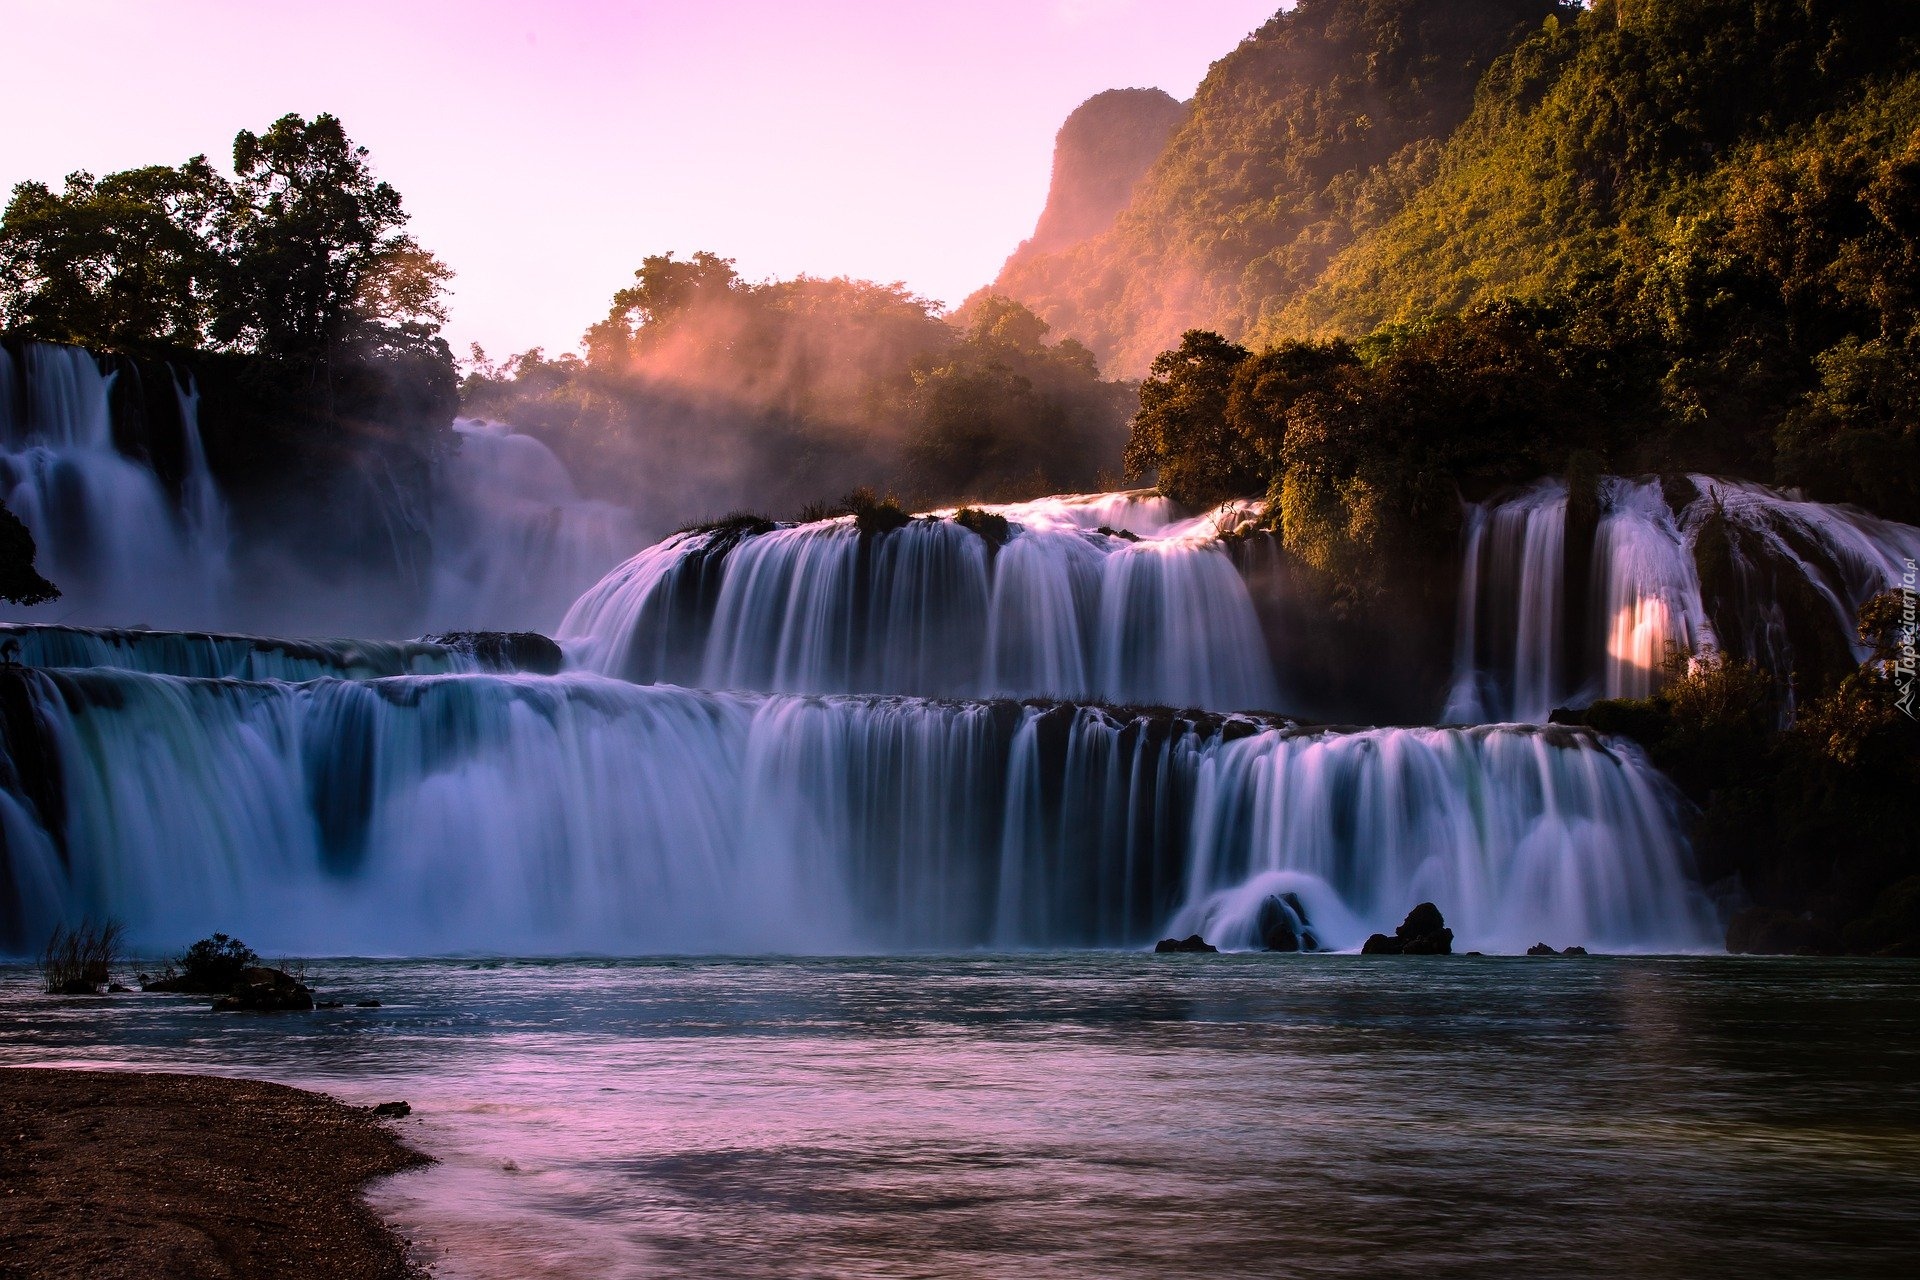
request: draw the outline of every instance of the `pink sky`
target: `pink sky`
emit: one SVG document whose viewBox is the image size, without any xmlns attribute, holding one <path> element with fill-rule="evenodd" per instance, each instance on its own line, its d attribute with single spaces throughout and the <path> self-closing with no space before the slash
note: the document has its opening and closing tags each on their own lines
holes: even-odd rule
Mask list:
<svg viewBox="0 0 1920 1280">
<path fill-rule="evenodd" d="M 335 112 L 406 198 L 415 234 L 457 271 L 449 335 L 458 351 L 479 340 L 496 356 L 534 345 L 568 349 L 647 252 L 714 249 L 751 277 L 805 273 L 897 280 L 951 305 L 985 282 L 1033 224 L 1044 198 L 1054 131 L 1073 106 L 1106 87 L 1156 86 L 1185 99 L 1213 61 L 1280 7 L 1277 0 L 733 0 L 575 4 L 391 0 L 325 4 L 220 0 L 18 0 L 0 7 L 9 49 L 0 86 L 0 184 L 177 160 L 202 151 L 224 166 L 237 128 L 261 128 L 283 112 Z"/>
</svg>

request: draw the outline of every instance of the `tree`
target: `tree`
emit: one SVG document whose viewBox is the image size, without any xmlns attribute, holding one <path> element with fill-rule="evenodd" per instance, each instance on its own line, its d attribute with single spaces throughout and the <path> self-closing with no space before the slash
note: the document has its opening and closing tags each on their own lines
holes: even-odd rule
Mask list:
<svg viewBox="0 0 1920 1280">
<path fill-rule="evenodd" d="M 703 250 L 684 261 L 676 261 L 673 252 L 645 257 L 641 267 L 635 271 L 635 283 L 615 292 L 607 317 L 590 328 L 582 341 L 590 364 L 606 366 L 631 356 L 643 333 L 693 309 L 729 298 L 746 288 L 734 268 L 734 261 Z"/>
<path fill-rule="evenodd" d="M 451 355 L 437 337 L 449 269 L 403 231 L 407 216 L 398 191 L 370 174 L 366 149 L 350 142 L 338 118 L 323 114 L 312 120 L 286 115 L 262 134 L 240 131 L 233 147 L 236 180 L 226 181 L 201 155 L 177 167 L 153 166 L 96 177 L 81 171 L 68 176 L 61 194 L 33 181 L 17 185 L 0 224 L 0 323 L 43 338 L 108 350 L 216 348 L 287 359 L 308 366 L 401 353 L 426 357 L 451 373 Z"/>
<path fill-rule="evenodd" d="M 38 573 L 34 566 L 37 550 L 31 531 L 4 503 L 0 501 L 0 598 L 19 605 L 33 605 L 50 602 L 60 597 L 61 591 Z"/>
<path fill-rule="evenodd" d="M 1267 488 L 1267 477 L 1250 445 L 1231 428 L 1227 410 L 1235 373 L 1251 354 L 1244 348 L 1206 330 L 1188 330 L 1177 348 L 1157 356 L 1140 391 L 1140 406 L 1124 456 L 1128 479 L 1141 479 L 1157 471 L 1159 488 L 1164 495 L 1191 506 L 1206 507 L 1228 498 L 1256 495 Z"/>
<path fill-rule="evenodd" d="M 446 315 L 439 299 L 450 271 L 402 230 L 408 219 L 398 190 L 371 175 L 367 149 L 350 142 L 339 119 L 324 112 L 310 122 L 295 113 L 280 118 L 263 135 L 241 130 L 234 142 L 235 193 L 222 228 L 232 269 L 231 285 L 214 321 L 214 338 L 270 355 L 328 364 L 347 348 L 430 345 Z"/>
<path fill-rule="evenodd" d="M 35 181 L 17 184 L 0 225 L 0 324 L 45 339 L 101 347 L 196 347 L 205 340 L 225 265 L 213 242 L 214 227 L 231 197 L 225 182 L 201 156 L 176 167 L 150 166 L 96 178 L 83 170 L 69 175 L 60 194 Z"/>
</svg>

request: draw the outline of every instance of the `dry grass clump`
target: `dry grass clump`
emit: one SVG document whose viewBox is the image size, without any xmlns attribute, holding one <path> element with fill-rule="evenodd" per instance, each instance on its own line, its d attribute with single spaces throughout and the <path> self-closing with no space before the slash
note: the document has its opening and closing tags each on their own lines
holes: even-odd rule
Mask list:
<svg viewBox="0 0 1920 1280">
<path fill-rule="evenodd" d="M 40 958 L 46 993 L 58 995 L 97 994 L 110 983 L 112 970 L 119 959 L 119 948 L 124 936 L 124 924 L 113 920 L 98 922 L 86 917 L 76 927 L 56 926 Z"/>
</svg>

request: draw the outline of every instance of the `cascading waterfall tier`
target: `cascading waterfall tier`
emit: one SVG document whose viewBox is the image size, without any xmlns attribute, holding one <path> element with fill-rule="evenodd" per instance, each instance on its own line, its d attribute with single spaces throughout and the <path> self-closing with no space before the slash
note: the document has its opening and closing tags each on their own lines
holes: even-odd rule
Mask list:
<svg viewBox="0 0 1920 1280">
<path fill-rule="evenodd" d="M 572 951 L 808 951 L 985 946 L 1141 945 L 1173 927 L 1249 946 L 1266 895 L 1295 893 L 1327 944 L 1352 947 L 1424 898 L 1442 903 L 1464 946 L 1510 951 L 1542 938 L 1614 949 L 1689 949 L 1711 943 L 1712 917 L 1691 884 L 1670 791 L 1631 747 L 1566 728 L 1308 730 L 1263 718 L 1140 714 L 1054 704 L 712 693 L 577 674 L 554 677 L 467 675 L 281 683 L 186 678 L 104 669 L 0 671 L 0 824 L 7 947 L 32 948 L 54 922 L 90 912 L 126 920 L 137 943 L 166 947 L 219 928 L 274 950 L 311 952 Z"/>
<path fill-rule="evenodd" d="M 18 359 L 0 346 L 0 496 L 33 534 L 38 551 L 36 567 L 63 592 L 62 600 L 30 609 L 0 605 L 0 615 L 199 626 L 220 613 L 230 576 L 228 516 L 208 469 L 197 425 L 195 394 L 175 378 L 179 440 L 116 441 L 110 394 L 120 373 L 103 370 L 99 359 L 83 348 L 31 342 L 18 345 Z M 177 486 L 171 488 L 156 469 L 152 455 L 163 452 L 178 460 Z"/>
<path fill-rule="evenodd" d="M 249 629 L 296 618 L 301 628 L 332 631 L 369 616 L 368 594 L 391 592 L 397 565 L 405 599 L 373 611 L 416 630 L 553 628 L 572 601 L 636 545 L 630 512 L 580 496 L 562 464 L 542 443 L 496 423 L 461 419 L 454 424 L 460 447 L 435 467 L 429 503 L 413 511 L 392 485 L 376 486 L 383 520 L 396 532 L 390 565 L 355 564 L 311 573 L 297 546 L 253 544 L 235 537 L 229 512 L 210 471 L 199 427 L 199 400 L 190 379 L 171 371 L 172 422 L 115 422 L 116 383 L 140 372 L 74 346 L 22 341 L 0 347 L 0 496 L 35 536 L 38 569 L 64 593 L 60 600 L 31 608 L 0 606 L 0 618 L 120 626 Z M 403 548 L 415 534 L 428 551 L 422 564 Z"/>
<path fill-rule="evenodd" d="M 440 644 L 414 641 L 291 640 L 222 633 L 86 628 L 36 624 L 0 624 L 0 657 L 29 668 L 107 668 L 205 678 L 302 681 L 328 676 L 361 679 L 413 674 L 449 674 L 483 669 L 472 655 Z"/>
<path fill-rule="evenodd" d="M 1241 506 L 1182 520 L 1164 499 L 1113 493 L 985 508 L 1010 523 L 1004 544 L 974 532 L 941 511 L 875 535 L 862 534 L 850 518 L 793 526 L 746 523 L 677 535 L 623 564 L 575 603 L 559 635 L 581 666 L 624 679 L 704 687 L 802 693 L 860 692 L 949 697 L 1029 697 L 1234 710 L 1273 708 L 1280 699 L 1252 602 L 1217 533 L 1222 524 L 1249 518 Z"/>
<path fill-rule="evenodd" d="M 1467 508 L 1453 688 L 1441 720 L 1447 723 L 1542 722 L 1554 708 L 1602 697 L 1645 697 L 1657 683 L 1669 655 L 1711 646 L 1766 667 L 1787 689 L 1791 673 L 1818 667 L 1828 676 L 1868 656 L 1853 627 L 1863 601 L 1898 584 L 1920 554 L 1920 529 L 1887 521 L 1853 508 L 1798 500 L 1759 485 L 1698 475 L 1666 481 L 1607 478 L 1599 482 L 1597 518 L 1585 543 L 1569 536 L 1567 488 L 1559 481 L 1543 481 L 1520 494 Z"/>
</svg>

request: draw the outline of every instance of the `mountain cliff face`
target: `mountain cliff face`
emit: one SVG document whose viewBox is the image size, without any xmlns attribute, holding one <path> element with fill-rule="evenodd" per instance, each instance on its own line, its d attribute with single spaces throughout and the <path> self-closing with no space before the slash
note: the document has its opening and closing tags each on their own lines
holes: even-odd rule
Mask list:
<svg viewBox="0 0 1920 1280">
<path fill-rule="evenodd" d="M 1467 117 L 1480 76 L 1511 44 L 1565 8 L 1552 0 L 1305 0 L 1276 16 L 1215 65 L 1200 86 L 1190 110 L 1109 227 L 1088 239 L 1054 238 L 1046 220 L 992 286 L 1028 304 L 1059 333 L 1087 342 L 1110 375 L 1137 376 L 1188 327 L 1206 327 L 1237 336 L 1293 299 L 1354 236 L 1383 223 L 1433 174 L 1444 139 Z"/>
<path fill-rule="evenodd" d="M 1187 106 L 1161 90 L 1136 88 L 1105 91 L 1092 97 L 1071 113 L 1056 136 L 1052 175 L 1047 201 L 1031 239 L 1022 243 L 1008 265 L 1070 248 L 1108 230 L 1185 116 Z"/>
</svg>

